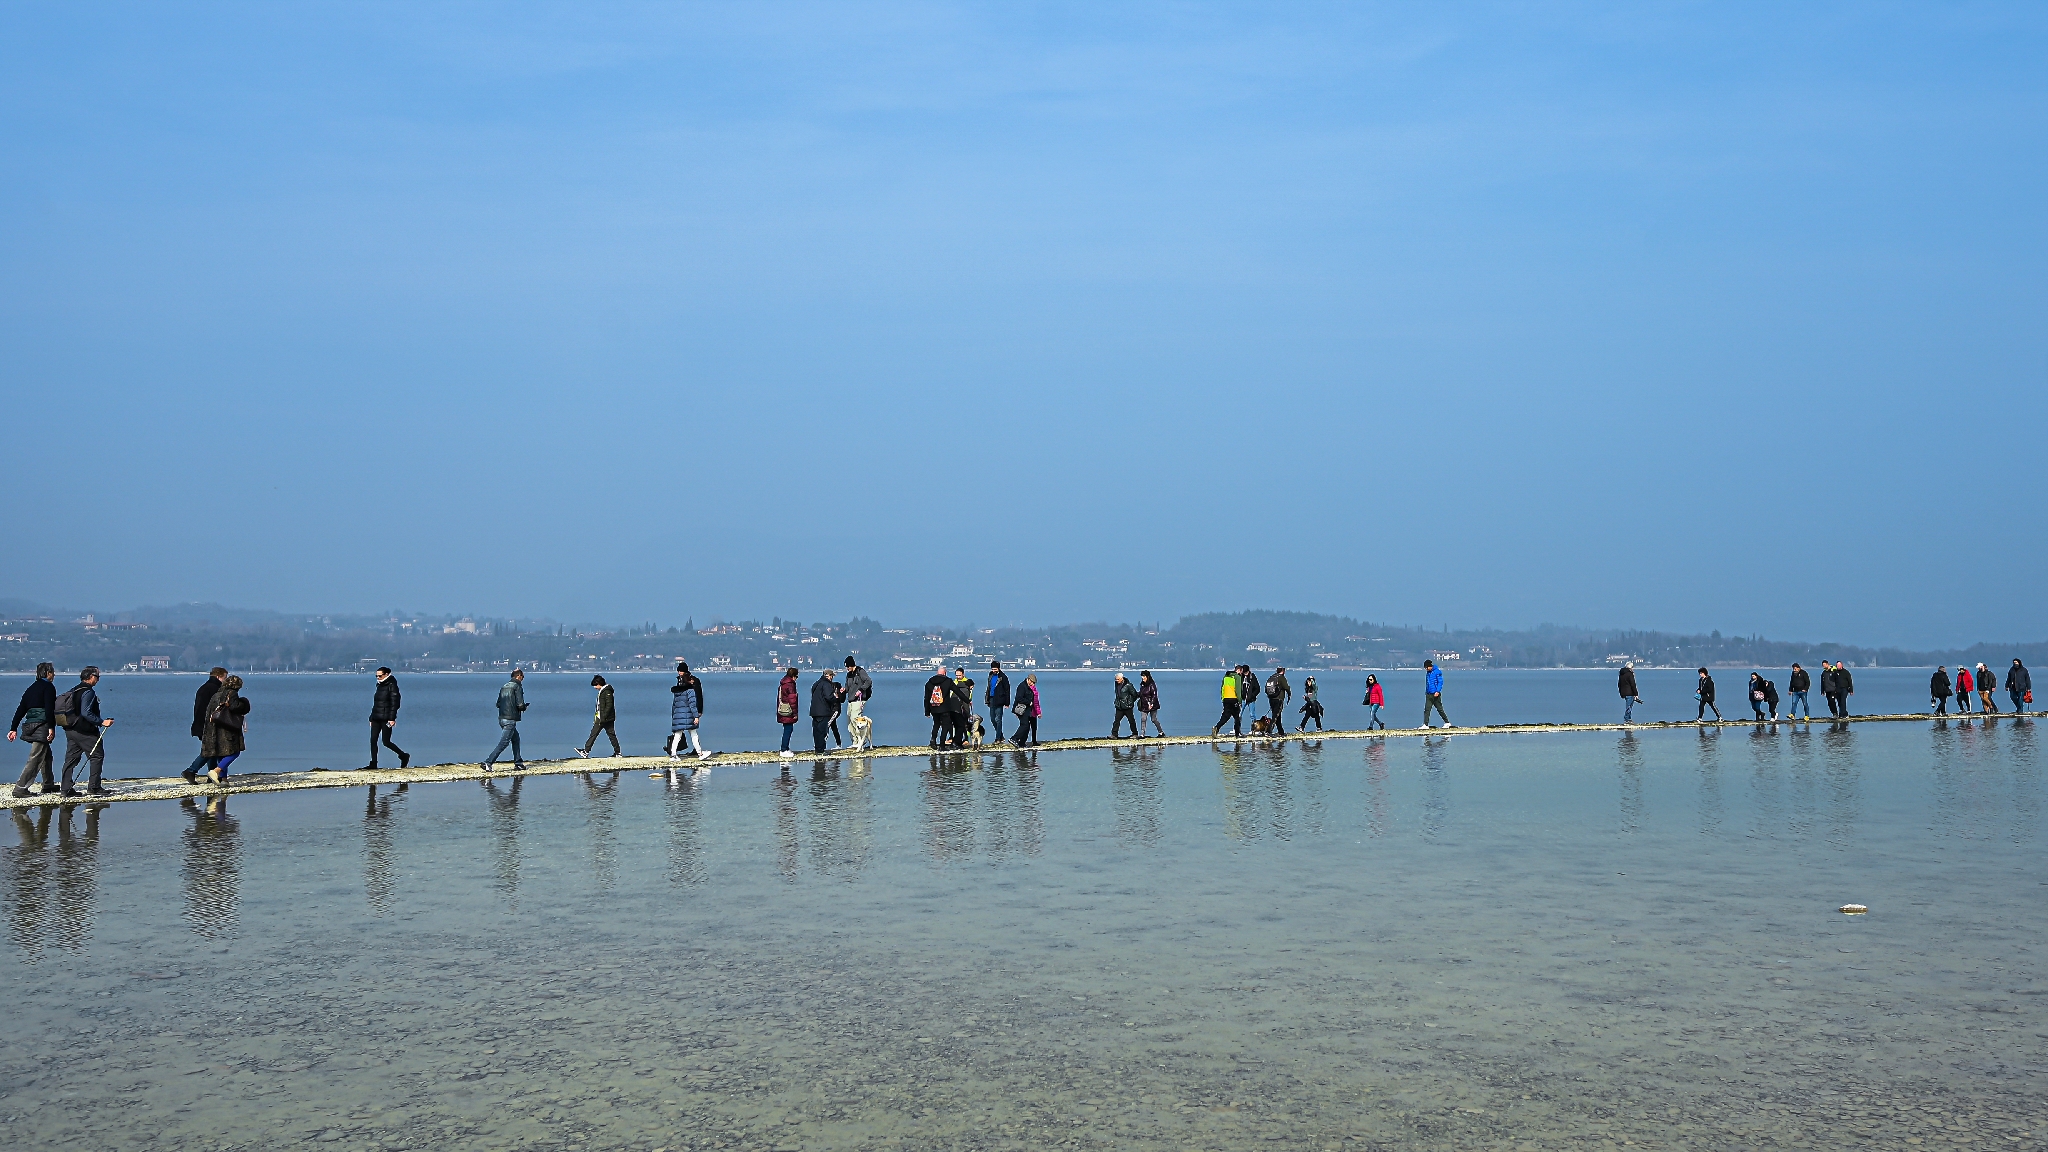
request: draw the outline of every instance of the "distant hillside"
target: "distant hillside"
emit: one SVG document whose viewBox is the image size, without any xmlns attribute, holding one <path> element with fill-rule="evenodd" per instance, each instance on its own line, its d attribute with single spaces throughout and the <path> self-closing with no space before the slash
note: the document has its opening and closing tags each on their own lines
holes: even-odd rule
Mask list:
<svg viewBox="0 0 2048 1152">
<path fill-rule="evenodd" d="M 872 667 L 910 669 L 1001 660 L 1024 668 L 1218 668 L 1237 663 L 1335 669 L 1414 667 L 1426 659 L 1479 668 L 1610 667 L 1629 659 L 1642 666 L 1775 667 L 1840 659 L 1854 666 L 1916 666 L 1984 661 L 2002 669 L 2014 656 L 2048 666 L 2048 642 L 1992 644 L 1929 652 L 1839 644 L 1544 625 L 1530 630 L 1428 630 L 1305 612 L 1267 611 L 1197 614 L 1167 626 L 1099 623 L 999 629 L 891 628 L 865 617 L 835 624 L 782 619 L 675 626 L 563 624 L 551 621 L 419 615 L 398 611 L 376 616 L 290 614 L 201 603 L 107 613 L 58 612 L 17 601 L 0 601 L 0 670 L 23 671 L 46 659 L 68 670 L 89 663 L 112 669 L 190 671 L 218 664 L 240 671 L 339 671 L 379 666 L 419 670 L 510 668 L 612 670 L 669 668 L 679 658 L 707 670 L 834 665 L 850 653 Z"/>
</svg>

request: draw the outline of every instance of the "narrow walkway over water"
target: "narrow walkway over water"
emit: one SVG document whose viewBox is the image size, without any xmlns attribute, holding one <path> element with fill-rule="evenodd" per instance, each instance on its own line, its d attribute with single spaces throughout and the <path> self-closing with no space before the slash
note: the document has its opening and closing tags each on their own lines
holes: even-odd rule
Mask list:
<svg viewBox="0 0 2048 1152">
<path fill-rule="evenodd" d="M 41 795 L 13 799 L 0 789 L 0 808 L 167 799 L 339 787 L 459 781 L 519 775 L 572 774 L 705 767 L 719 768 L 792 763 L 773 751 L 716 752 L 709 759 L 625 756 L 528 761 L 520 773 L 503 763 L 488 773 L 480 763 L 453 763 L 397 769 L 236 774 L 225 788 L 205 783 L 187 784 L 179 776 L 106 780 L 109 794 L 101 797 Z M 1259 737 L 1190 736 L 1065 739 L 1033 745 L 1034 752 L 1173 745 L 1262 743 L 1440 736 L 1676 730 L 1810 724 L 1816 721 L 1763 721 L 1726 719 L 1721 721 L 1587 724 L 1503 724 L 1480 727 L 1392 728 L 1381 730 L 1338 730 Z M 855 753 L 840 749 L 824 753 L 798 752 L 794 762 L 981 755 L 1015 750 L 1008 744 L 943 750 L 913 745 L 880 746 Z M 2024 719 L 2011 713 L 1942 716 L 1931 712 L 1822 718 L 1820 724 L 1893 723 L 1952 719 L 1970 723 Z"/>
</svg>

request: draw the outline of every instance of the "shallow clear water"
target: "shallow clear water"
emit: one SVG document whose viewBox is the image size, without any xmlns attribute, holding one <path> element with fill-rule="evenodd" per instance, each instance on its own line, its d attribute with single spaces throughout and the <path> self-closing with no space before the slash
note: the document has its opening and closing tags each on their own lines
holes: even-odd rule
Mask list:
<svg viewBox="0 0 2048 1152">
<path fill-rule="evenodd" d="M 1606 1146 L 2034 1146 L 2044 1131 L 2043 792 L 2034 725 L 1507 735 L 831 763 L 820 770 L 726 769 L 676 787 L 638 774 L 234 797 L 224 803 L 20 811 L 4 857 L 15 993 L 0 1063 L 0 1113 L 16 1146 L 606 1148 Z"/>
</svg>

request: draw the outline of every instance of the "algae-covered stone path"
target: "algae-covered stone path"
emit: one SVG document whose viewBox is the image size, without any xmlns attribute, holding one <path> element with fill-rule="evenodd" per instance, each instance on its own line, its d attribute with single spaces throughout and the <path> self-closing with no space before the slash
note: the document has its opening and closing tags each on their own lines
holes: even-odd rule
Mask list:
<svg viewBox="0 0 2048 1152">
<path fill-rule="evenodd" d="M 679 761 L 666 757 L 598 757 L 529 761 L 518 773 L 502 762 L 491 772 L 478 763 L 452 763 L 396 769 L 235 774 L 227 786 L 187 783 L 180 776 L 106 780 L 107 795 L 62 797 L 54 793 L 13 798 L 0 788 L 0 807 L 11 808 L 57 804 L 89 804 L 341 787 L 476 780 L 492 776 L 593 773 L 615 771 L 738 767 L 827 761 L 859 761 L 942 756 L 964 760 L 980 755 L 1015 751 L 1008 744 L 944 750 L 912 745 L 881 746 L 856 753 L 840 750 L 825 753 L 799 752 L 793 762 L 774 751 L 719 752 L 702 761 L 692 756 Z M 1144 746 L 1297 742 L 1307 740 L 1350 740 L 1444 736 L 1644 731 L 1807 724 L 1815 721 L 1727 721 L 1583 724 L 1547 723 L 1505 724 L 1477 727 L 1398 728 L 1297 733 L 1266 737 L 1190 736 L 1064 739 L 1034 744 L 1033 753 Z M 1823 718 L 1818 724 L 1891 723 L 1951 719 L 1931 712 Z M 1954 719 L 1973 721 L 2002 718 L 1972 716 Z"/>
</svg>

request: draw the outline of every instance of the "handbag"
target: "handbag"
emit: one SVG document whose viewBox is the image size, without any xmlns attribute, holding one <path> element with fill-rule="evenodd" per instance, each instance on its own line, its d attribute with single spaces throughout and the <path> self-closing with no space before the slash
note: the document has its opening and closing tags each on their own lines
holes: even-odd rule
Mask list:
<svg viewBox="0 0 2048 1152">
<path fill-rule="evenodd" d="M 1029 707 L 1025 701 L 1020 699 L 1012 705 L 1010 709 L 1014 716 L 1022 719 L 1028 715 Z"/>
<path fill-rule="evenodd" d="M 794 718 L 797 710 L 795 705 L 785 701 L 778 701 L 777 712 L 778 718 Z"/>
<path fill-rule="evenodd" d="M 18 738 L 26 742 L 47 744 L 53 742 L 54 730 L 49 720 L 47 711 L 41 708 L 30 708 L 24 714 L 18 733 Z"/>
</svg>

